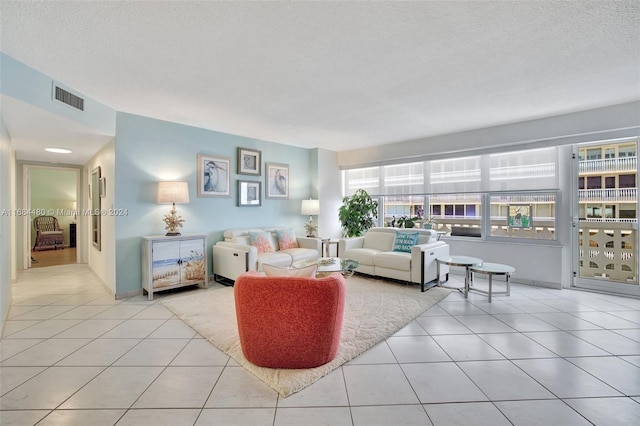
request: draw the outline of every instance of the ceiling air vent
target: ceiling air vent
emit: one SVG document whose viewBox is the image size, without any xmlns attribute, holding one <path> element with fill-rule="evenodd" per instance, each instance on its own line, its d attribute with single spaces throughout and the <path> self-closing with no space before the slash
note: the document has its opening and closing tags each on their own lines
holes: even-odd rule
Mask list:
<svg viewBox="0 0 640 426">
<path fill-rule="evenodd" d="M 80 110 L 84 111 L 84 99 L 81 98 L 55 85 L 55 99 Z"/>
</svg>

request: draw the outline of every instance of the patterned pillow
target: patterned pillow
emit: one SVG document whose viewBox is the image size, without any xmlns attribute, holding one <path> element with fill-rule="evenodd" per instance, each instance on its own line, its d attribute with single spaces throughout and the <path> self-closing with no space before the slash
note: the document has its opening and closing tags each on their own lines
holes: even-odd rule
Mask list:
<svg viewBox="0 0 640 426">
<path fill-rule="evenodd" d="M 417 242 L 419 235 L 417 232 L 412 233 L 410 232 L 403 232 L 397 231 L 394 246 L 392 251 L 402 252 L 406 252 L 411 253 L 411 247 L 415 245 Z"/>
<path fill-rule="evenodd" d="M 285 250 L 293 248 L 298 248 L 299 246 L 293 229 L 276 229 L 277 240 L 278 239 L 279 250 Z"/>
<path fill-rule="evenodd" d="M 317 266 L 316 264 L 312 264 L 308 266 L 298 268 L 290 267 L 279 267 L 267 264 L 263 264 L 262 267 L 264 272 L 267 277 L 315 277 Z"/>
<path fill-rule="evenodd" d="M 267 232 L 260 232 L 250 231 L 249 233 L 250 241 L 251 245 L 257 248 L 258 253 L 266 253 L 275 251 L 270 242 L 270 237 Z"/>
</svg>

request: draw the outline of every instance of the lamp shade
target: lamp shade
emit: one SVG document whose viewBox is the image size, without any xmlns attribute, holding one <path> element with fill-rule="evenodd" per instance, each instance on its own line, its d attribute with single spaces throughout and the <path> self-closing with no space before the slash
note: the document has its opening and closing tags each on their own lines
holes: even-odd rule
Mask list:
<svg viewBox="0 0 640 426">
<path fill-rule="evenodd" d="M 170 204 L 174 203 L 178 204 L 189 203 L 189 199 L 188 182 L 160 181 L 162 182 L 158 182 L 157 201 L 158 204 Z"/>
<path fill-rule="evenodd" d="M 316 200 L 310 199 L 308 200 L 302 200 L 301 210 L 301 214 L 303 215 L 307 215 L 311 216 L 314 215 L 318 215 L 320 211 L 319 204 L 319 200 Z"/>
</svg>

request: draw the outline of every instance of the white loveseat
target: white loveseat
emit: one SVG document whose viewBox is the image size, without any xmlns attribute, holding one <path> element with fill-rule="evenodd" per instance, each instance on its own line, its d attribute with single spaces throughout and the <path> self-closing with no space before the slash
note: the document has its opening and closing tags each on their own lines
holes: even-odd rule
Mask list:
<svg viewBox="0 0 640 426">
<path fill-rule="evenodd" d="M 360 273 L 394 279 L 421 285 L 423 292 L 426 284 L 436 279 L 437 271 L 436 257 L 449 257 L 449 245 L 442 241 L 438 241 L 438 234 L 435 230 L 415 229 L 403 229 L 388 227 L 373 227 L 368 230 L 363 237 L 340 239 L 339 244 L 340 257 L 353 259 L 359 261 L 360 265 L 355 271 Z M 411 252 L 394 251 L 394 247 L 398 233 L 418 234 L 416 244 L 405 248 Z M 440 273 L 441 279 L 446 280 L 449 270 L 448 265 L 441 265 Z"/>
<path fill-rule="evenodd" d="M 224 241 L 217 242 L 212 249 L 214 279 L 218 282 L 225 284 L 232 284 L 241 273 L 248 271 L 262 271 L 262 265 L 267 264 L 282 267 L 290 266 L 294 262 L 305 260 L 314 260 L 320 257 L 321 249 L 321 239 L 298 236 L 296 234 L 296 240 L 299 247 L 279 251 L 279 242 L 276 234 L 277 230 L 291 229 L 287 227 L 269 227 L 263 228 L 232 229 L 224 232 Z M 268 240 L 275 251 L 259 253 L 257 247 L 251 245 L 250 232 L 263 232 L 267 233 Z"/>
</svg>

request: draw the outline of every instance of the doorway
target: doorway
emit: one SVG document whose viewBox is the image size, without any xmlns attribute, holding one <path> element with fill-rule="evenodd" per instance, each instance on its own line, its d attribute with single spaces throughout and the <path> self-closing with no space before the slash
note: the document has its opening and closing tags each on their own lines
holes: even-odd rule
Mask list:
<svg viewBox="0 0 640 426">
<path fill-rule="evenodd" d="M 577 213 L 574 220 L 574 276 L 572 286 L 580 288 L 614 294 L 640 296 L 640 290 L 638 274 L 638 246 L 637 139 L 622 139 L 624 140 L 604 141 L 577 145 L 573 147 L 574 166 L 574 174 L 577 178 L 578 186 L 574 192 L 574 208 Z"/>
<path fill-rule="evenodd" d="M 73 263 L 78 263 L 78 214 L 80 178 L 80 168 L 24 165 L 24 196 L 26 211 L 30 214 L 24 216 L 24 264 L 29 268 L 35 268 L 68 264 Z M 36 232 L 33 219 L 38 216 L 51 216 L 62 230 L 63 245 L 44 245 L 36 242 Z"/>
</svg>

